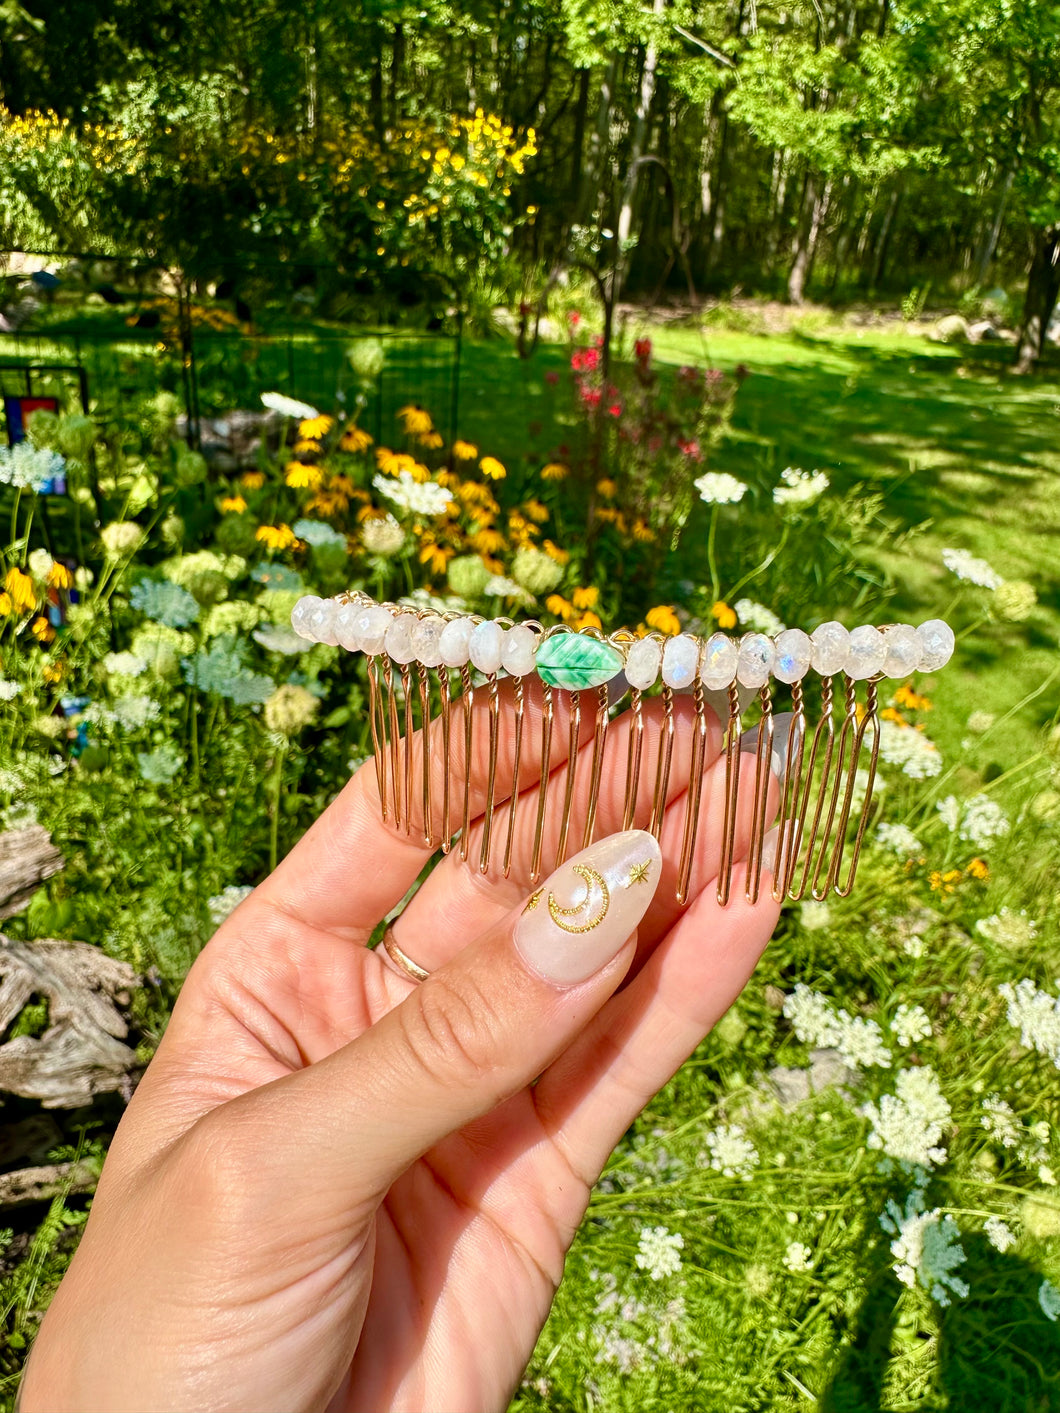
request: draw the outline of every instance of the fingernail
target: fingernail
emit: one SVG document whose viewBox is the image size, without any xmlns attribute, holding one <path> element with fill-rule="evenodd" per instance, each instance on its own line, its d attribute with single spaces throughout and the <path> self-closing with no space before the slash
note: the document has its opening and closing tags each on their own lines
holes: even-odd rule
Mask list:
<svg viewBox="0 0 1060 1413">
<path fill-rule="evenodd" d="M 783 779 L 786 764 L 792 726 L 794 717 L 792 712 L 777 713 L 773 718 L 773 728 L 770 765 L 773 773 L 779 781 Z M 759 723 L 742 735 L 740 749 L 753 753 L 757 752 L 760 727 Z"/>
<path fill-rule="evenodd" d="M 519 916 L 514 933 L 515 946 L 529 968 L 556 986 L 570 986 L 585 980 L 611 960 L 621 949 L 642 918 L 654 896 L 661 875 L 661 852 L 656 839 L 644 830 L 628 830 L 601 839 L 565 863 L 529 897 Z"/>
</svg>

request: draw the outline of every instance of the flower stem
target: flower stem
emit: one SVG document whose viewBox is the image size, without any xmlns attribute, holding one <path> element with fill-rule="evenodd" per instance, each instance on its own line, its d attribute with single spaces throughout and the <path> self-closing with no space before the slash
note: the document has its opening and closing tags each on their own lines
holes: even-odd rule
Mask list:
<svg viewBox="0 0 1060 1413">
<path fill-rule="evenodd" d="M 719 515 L 719 506 L 716 501 L 712 507 L 707 549 L 708 566 L 711 578 L 712 598 L 712 603 L 716 603 L 720 596 L 720 584 L 715 557 L 715 550 L 716 532 Z"/>
<path fill-rule="evenodd" d="M 269 861 L 270 873 L 276 869 L 278 861 L 278 839 L 281 789 L 287 744 L 286 739 L 277 750 L 276 761 L 271 787 L 271 799 L 270 844 Z"/>
</svg>

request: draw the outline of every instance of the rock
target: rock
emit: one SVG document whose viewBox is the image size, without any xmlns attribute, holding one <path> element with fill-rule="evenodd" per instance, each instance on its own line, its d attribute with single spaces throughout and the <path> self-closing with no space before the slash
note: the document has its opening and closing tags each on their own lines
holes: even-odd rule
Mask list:
<svg viewBox="0 0 1060 1413">
<path fill-rule="evenodd" d="M 88 1160 L 79 1160 L 28 1168 L 0 1175 L 0 1207 L 9 1207 L 49 1201 L 60 1194 L 89 1192 L 94 1190 L 99 1176 L 99 1164 Z"/>
<path fill-rule="evenodd" d="M 53 844 L 47 831 L 40 825 L 31 828 L 0 834 L 0 919 L 14 915 L 24 909 L 41 884 L 63 868 L 63 860 L 59 851 Z"/>
<path fill-rule="evenodd" d="M 967 336 L 971 342 L 976 343 L 983 341 L 993 342 L 1002 340 L 1002 334 L 989 319 L 983 319 L 968 326 Z"/>
<path fill-rule="evenodd" d="M 950 314 L 938 320 L 929 336 L 936 342 L 949 343 L 967 339 L 969 330 L 968 322 L 960 314 Z"/>
<path fill-rule="evenodd" d="M 858 1072 L 848 1065 L 835 1049 L 820 1048 L 811 1052 L 809 1069 L 778 1066 L 768 1072 L 766 1078 L 783 1110 L 790 1110 L 813 1095 L 832 1087 L 848 1098 L 850 1089 L 857 1083 Z"/>
</svg>

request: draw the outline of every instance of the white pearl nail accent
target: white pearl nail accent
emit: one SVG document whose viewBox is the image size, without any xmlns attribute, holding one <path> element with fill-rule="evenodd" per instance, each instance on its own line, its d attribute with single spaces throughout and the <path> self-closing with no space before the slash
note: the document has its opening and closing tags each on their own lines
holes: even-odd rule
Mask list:
<svg viewBox="0 0 1060 1413">
<path fill-rule="evenodd" d="M 866 680 L 881 671 L 887 652 L 886 643 L 881 632 L 871 625 L 863 625 L 851 630 L 848 657 L 844 672 L 853 680 Z"/>
<path fill-rule="evenodd" d="M 469 642 L 469 658 L 474 667 L 484 674 L 491 675 L 499 671 L 502 665 L 502 651 L 504 628 L 494 620 L 487 620 L 478 624 L 471 634 Z"/>
<path fill-rule="evenodd" d="M 773 670 L 775 678 L 786 684 L 792 684 L 802 680 L 809 670 L 813 651 L 813 644 L 808 634 L 799 629 L 787 629 L 779 634 L 775 643 L 776 656 Z"/>
<path fill-rule="evenodd" d="M 946 665 L 952 655 L 955 644 L 955 637 L 951 628 L 943 620 L 933 619 L 921 624 L 916 630 L 922 644 L 923 654 L 920 664 L 920 671 L 935 671 Z"/>
<path fill-rule="evenodd" d="M 468 618 L 460 618 L 448 621 L 441 635 L 439 645 L 443 663 L 447 666 L 457 668 L 465 666 L 469 660 L 469 648 L 470 638 L 475 626 L 474 621 Z"/>
<path fill-rule="evenodd" d="M 721 690 L 730 686 L 736 677 L 738 658 L 738 648 L 736 643 L 724 633 L 716 632 L 706 641 L 700 671 L 701 681 L 708 690 Z"/>
<path fill-rule="evenodd" d="M 534 667 L 538 637 L 534 630 L 523 624 L 516 624 L 505 634 L 502 644 L 502 665 L 505 671 L 513 676 L 523 677 L 532 672 Z"/>
<path fill-rule="evenodd" d="M 752 633 L 744 636 L 740 644 L 737 663 L 737 679 L 743 685 L 750 688 L 761 688 L 768 680 L 775 659 L 775 649 L 773 641 L 766 634 Z"/>
<path fill-rule="evenodd" d="M 681 634 L 667 640 L 662 656 L 662 675 L 664 683 L 672 688 L 680 689 L 689 687 L 695 679 L 699 655 L 699 641 L 690 634 Z"/>
<path fill-rule="evenodd" d="M 632 689 L 645 690 L 654 685 L 658 678 L 662 659 L 663 645 L 659 640 L 646 637 L 631 644 L 628 650 L 625 668 L 625 676 Z"/>
<path fill-rule="evenodd" d="M 923 645 L 915 628 L 907 623 L 885 627 L 881 630 L 887 649 L 882 670 L 888 678 L 906 678 L 918 669 L 923 651 Z"/>
<path fill-rule="evenodd" d="M 822 676 L 833 676 L 844 669 L 848 656 L 850 634 L 842 624 L 833 620 L 820 625 L 811 635 L 812 649 L 811 663 L 814 670 Z"/>
</svg>

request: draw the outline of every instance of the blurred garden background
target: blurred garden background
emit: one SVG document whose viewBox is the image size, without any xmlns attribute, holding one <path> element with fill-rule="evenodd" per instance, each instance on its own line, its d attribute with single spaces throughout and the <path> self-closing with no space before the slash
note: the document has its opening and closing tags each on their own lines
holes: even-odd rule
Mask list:
<svg viewBox="0 0 1060 1413">
<path fill-rule="evenodd" d="M 623 1141 L 598 1189 L 515 1410 L 1060 1410 L 1060 356 L 1060 5 L 1043 0 L 795 0 L 511 0 L 511 4 L 232 0 L 5 0 L 0 12 L 0 912 L 0 1400 L 11 1407 L 24 1354 L 77 1240 L 110 1135 L 163 1030 L 183 976 L 212 931 L 332 799 L 370 750 L 363 667 L 289 629 L 298 596 L 352 588 L 447 609 L 671 633 L 948 619 L 958 635 L 952 664 L 906 683 L 885 682 L 881 764 L 855 893 L 789 907 L 749 989 Z"/>
</svg>

